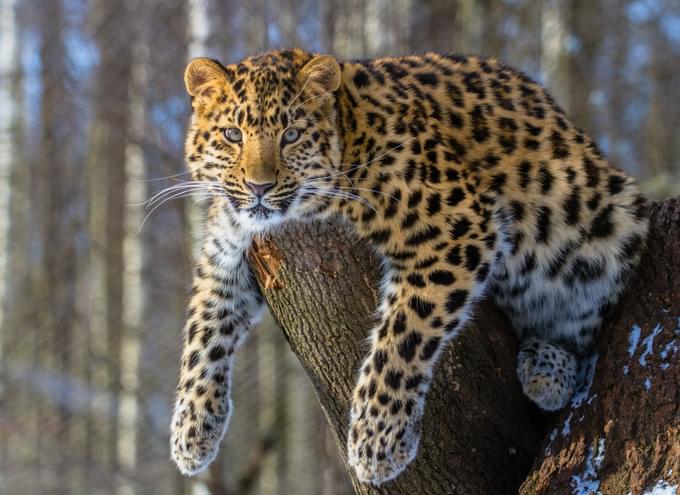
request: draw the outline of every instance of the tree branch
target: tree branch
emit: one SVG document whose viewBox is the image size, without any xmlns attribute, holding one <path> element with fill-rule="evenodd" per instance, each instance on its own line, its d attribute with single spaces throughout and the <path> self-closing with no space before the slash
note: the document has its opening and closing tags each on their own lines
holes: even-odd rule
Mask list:
<svg viewBox="0 0 680 495">
<path fill-rule="evenodd" d="M 560 493 L 573 487 L 574 477 L 584 471 L 595 432 L 605 432 L 607 453 L 597 473 L 621 473 L 632 469 L 630 476 L 618 477 L 635 490 L 668 469 L 673 469 L 671 479 L 680 475 L 678 448 L 678 388 L 680 368 L 671 356 L 665 361 L 671 369 L 662 370 L 659 349 L 673 340 L 673 316 L 680 316 L 680 200 L 673 200 L 651 206 L 653 230 L 650 239 L 650 252 L 641 265 L 642 276 L 634 282 L 621 310 L 604 329 L 598 371 L 589 395 L 577 411 L 567 410 L 560 415 L 541 414 L 522 394 L 515 373 L 517 344 L 504 315 L 487 300 L 477 306 L 475 319 L 447 349 L 435 373 L 434 385 L 428 396 L 420 450 L 416 461 L 394 480 L 377 488 L 352 480 L 357 494 L 515 494 L 523 481 L 522 493 Z M 359 366 L 368 348 L 364 344 L 376 305 L 379 264 L 368 246 L 352 237 L 339 223 L 292 225 L 268 242 L 258 244 L 251 258 L 256 272 L 265 275 L 260 282 L 265 297 L 292 349 L 308 372 L 344 459 L 349 400 Z M 628 353 L 628 331 L 635 321 L 643 328 L 643 339 L 658 321 L 664 327 L 653 347 L 656 354 L 647 358 L 649 366 L 638 365 L 640 346 L 631 360 Z M 558 423 L 562 427 L 571 413 L 571 435 L 550 440 L 547 435 Z M 652 389 L 645 391 L 642 376 L 651 377 Z M 624 361 L 630 368 L 628 376 L 621 376 Z"/>
<path fill-rule="evenodd" d="M 357 494 L 470 493 L 510 493 L 517 490 L 537 453 L 544 431 L 536 411 L 523 396 L 515 376 L 516 343 L 501 313 L 487 302 L 478 308 L 476 321 L 447 350 L 436 373 L 435 383 L 429 395 L 423 427 L 424 433 L 418 458 L 400 477 L 378 489 L 353 481 Z M 262 289 L 272 311 L 295 353 L 310 376 L 344 459 L 349 401 L 359 366 L 367 350 L 364 344 L 376 305 L 377 283 L 380 277 L 379 263 L 368 246 L 352 237 L 338 224 L 293 225 L 274 239 L 282 256 L 278 277 L 283 289 Z M 256 266 L 256 272 L 268 271 Z"/>
<path fill-rule="evenodd" d="M 680 198 L 654 204 L 650 208 L 652 228 L 637 277 L 632 281 L 616 313 L 609 318 L 603 329 L 596 371 L 590 391 L 561 413 L 520 493 L 524 495 L 566 493 L 589 483 L 598 483 L 598 490 L 604 494 L 638 494 L 660 483 L 667 483 L 677 487 L 680 482 L 680 336 Z M 598 455 L 603 455 L 602 462 L 597 462 Z"/>
</svg>

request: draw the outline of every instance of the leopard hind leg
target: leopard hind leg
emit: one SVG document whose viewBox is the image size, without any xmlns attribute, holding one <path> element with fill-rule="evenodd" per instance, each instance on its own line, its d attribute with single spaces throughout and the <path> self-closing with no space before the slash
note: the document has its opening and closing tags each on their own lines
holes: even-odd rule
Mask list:
<svg viewBox="0 0 680 495">
<path fill-rule="evenodd" d="M 521 342 L 517 362 L 517 374 L 524 393 L 542 409 L 549 411 L 556 411 L 564 407 L 572 396 L 576 388 L 579 365 L 579 360 L 575 354 L 558 344 L 535 338 L 530 338 Z"/>
</svg>

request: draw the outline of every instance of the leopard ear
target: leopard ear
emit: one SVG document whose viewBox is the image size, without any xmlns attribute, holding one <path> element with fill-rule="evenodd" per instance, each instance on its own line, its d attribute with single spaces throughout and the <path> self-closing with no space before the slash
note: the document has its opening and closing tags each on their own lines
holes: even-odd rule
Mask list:
<svg viewBox="0 0 680 495">
<path fill-rule="evenodd" d="M 226 82 L 227 78 L 226 71 L 217 61 L 206 58 L 194 58 L 188 65 L 185 71 L 184 78 L 187 91 L 192 97 L 201 96 L 208 96 L 215 90 L 215 86 L 221 82 Z"/>
<path fill-rule="evenodd" d="M 315 94 L 333 93 L 339 88 L 341 80 L 341 70 L 339 65 L 335 58 L 329 55 L 321 55 L 315 57 L 306 64 L 300 71 L 298 75 L 298 83 Z"/>
</svg>

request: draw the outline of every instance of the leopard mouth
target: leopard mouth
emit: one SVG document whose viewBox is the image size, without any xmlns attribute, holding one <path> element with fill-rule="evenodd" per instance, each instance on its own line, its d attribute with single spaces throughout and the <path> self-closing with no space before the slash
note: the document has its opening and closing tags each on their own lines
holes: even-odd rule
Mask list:
<svg viewBox="0 0 680 495">
<path fill-rule="evenodd" d="M 253 216 L 258 219 L 267 219 L 275 213 L 275 210 L 262 204 L 263 203 L 258 203 L 258 204 L 246 210 Z"/>
</svg>

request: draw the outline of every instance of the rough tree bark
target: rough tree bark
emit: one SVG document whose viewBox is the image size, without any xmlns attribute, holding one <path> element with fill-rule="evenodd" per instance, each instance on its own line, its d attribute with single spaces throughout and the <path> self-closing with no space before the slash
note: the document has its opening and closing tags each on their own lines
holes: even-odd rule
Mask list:
<svg viewBox="0 0 680 495">
<path fill-rule="evenodd" d="M 378 488 L 352 481 L 357 494 L 503 494 L 520 493 L 588 493 L 636 494 L 661 479 L 677 485 L 680 472 L 679 388 L 680 384 L 680 271 L 680 199 L 650 206 L 653 228 L 649 243 L 650 249 L 617 314 L 612 317 L 603 331 L 599 361 L 590 392 L 559 415 L 541 414 L 522 394 L 515 376 L 516 342 L 505 316 L 488 301 L 479 302 L 475 319 L 446 351 L 438 367 L 426 408 L 420 452 L 415 462 L 398 478 Z M 369 247 L 351 237 L 341 225 L 328 223 L 289 227 L 269 241 L 256 244 L 251 260 L 267 301 L 292 348 L 309 374 L 344 459 L 349 401 L 357 369 L 367 350 L 364 344 L 375 307 L 380 268 Z M 628 340 L 635 323 L 642 329 L 635 350 Z"/>
<path fill-rule="evenodd" d="M 651 230 L 646 254 L 642 261 L 637 278 L 633 281 L 615 314 L 610 317 L 603 329 L 596 372 L 589 393 L 580 397 L 556 419 L 554 428 L 545 440 L 541 452 L 520 491 L 521 495 L 565 493 L 581 488 L 579 493 L 638 494 L 655 486 L 671 485 L 677 488 L 680 480 L 680 197 L 651 206 Z"/>
</svg>

